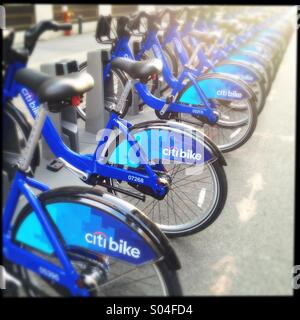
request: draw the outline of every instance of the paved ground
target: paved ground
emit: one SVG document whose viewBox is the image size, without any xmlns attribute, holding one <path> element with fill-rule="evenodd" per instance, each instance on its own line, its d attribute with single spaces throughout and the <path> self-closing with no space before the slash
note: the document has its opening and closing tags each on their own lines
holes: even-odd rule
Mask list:
<svg viewBox="0 0 300 320">
<path fill-rule="evenodd" d="M 293 259 L 294 215 L 294 170 L 295 118 L 296 38 L 294 34 L 275 80 L 264 110 L 260 116 L 257 128 L 251 140 L 241 148 L 225 156 L 228 163 L 226 170 L 229 187 L 227 203 L 219 219 L 209 228 L 198 234 L 171 241 L 179 256 L 183 266 L 180 275 L 185 295 L 292 295 L 291 282 Z M 81 61 L 85 60 L 86 51 L 99 47 L 91 33 L 70 38 L 60 38 L 39 43 L 30 61 L 30 66 L 38 68 L 40 63 L 58 60 L 64 58 L 77 58 Z M 44 169 L 46 163 L 44 160 L 37 173 L 36 177 L 52 186 L 73 185 L 78 183 L 78 179 L 63 171 L 54 174 Z M 95 141 L 94 136 L 81 132 L 81 150 L 86 151 L 93 148 L 90 141 Z M 148 109 L 132 120 L 140 121 L 155 117 L 153 111 Z"/>
</svg>

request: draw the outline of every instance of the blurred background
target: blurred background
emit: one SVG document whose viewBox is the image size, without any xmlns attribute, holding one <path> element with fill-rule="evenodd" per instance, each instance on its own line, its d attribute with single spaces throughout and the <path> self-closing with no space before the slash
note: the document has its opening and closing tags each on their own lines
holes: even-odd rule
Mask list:
<svg viewBox="0 0 300 320">
<path fill-rule="evenodd" d="M 100 15 L 106 15 L 110 14 L 113 16 L 130 14 L 141 10 L 148 11 L 154 11 L 155 8 L 164 7 L 166 6 L 142 5 L 118 5 L 76 4 L 70 4 L 66 5 L 62 4 L 31 4 L 17 3 L 19 4 L 3 3 L 6 10 L 6 27 L 16 29 L 14 30 L 19 31 L 16 35 L 15 41 L 19 42 L 23 40 L 23 36 L 24 30 L 28 29 L 31 25 L 35 24 L 43 20 L 53 19 L 60 22 L 71 22 L 74 24 L 72 33 L 87 32 L 95 31 L 97 20 Z M 46 39 L 61 36 L 61 33 L 53 33 L 49 32 L 41 37 L 41 39 Z"/>
</svg>

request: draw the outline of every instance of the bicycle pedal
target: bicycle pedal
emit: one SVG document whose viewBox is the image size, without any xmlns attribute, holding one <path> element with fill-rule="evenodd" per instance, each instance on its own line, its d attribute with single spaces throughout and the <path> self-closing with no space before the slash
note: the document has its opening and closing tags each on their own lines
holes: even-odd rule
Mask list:
<svg viewBox="0 0 300 320">
<path fill-rule="evenodd" d="M 63 162 L 57 159 L 55 159 L 53 160 L 48 164 L 46 168 L 51 171 L 53 172 L 57 172 L 64 166 Z"/>
</svg>

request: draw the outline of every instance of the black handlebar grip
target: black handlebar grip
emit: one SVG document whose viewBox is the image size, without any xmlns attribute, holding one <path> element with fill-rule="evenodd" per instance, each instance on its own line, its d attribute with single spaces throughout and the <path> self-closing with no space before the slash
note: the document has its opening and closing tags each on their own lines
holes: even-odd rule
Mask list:
<svg viewBox="0 0 300 320">
<path fill-rule="evenodd" d="M 127 24 L 128 29 L 132 31 L 135 30 L 139 30 L 140 22 L 140 17 L 138 16 L 131 18 L 130 22 L 129 20 Z"/>
<path fill-rule="evenodd" d="M 70 23 L 60 23 L 62 24 L 58 24 L 57 29 L 57 30 L 68 31 L 72 30 L 72 24 Z"/>
<path fill-rule="evenodd" d="M 148 22 L 149 20 L 150 15 L 144 11 L 142 11 L 140 12 L 130 17 L 130 18 L 127 24 L 128 29 L 132 31 L 137 30 L 139 30 L 140 24 L 142 18 L 146 18 Z"/>
</svg>

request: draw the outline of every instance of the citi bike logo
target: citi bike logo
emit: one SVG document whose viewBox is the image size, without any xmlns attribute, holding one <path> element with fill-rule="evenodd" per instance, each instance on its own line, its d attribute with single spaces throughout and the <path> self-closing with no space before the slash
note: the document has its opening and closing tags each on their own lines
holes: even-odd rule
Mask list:
<svg viewBox="0 0 300 320">
<path fill-rule="evenodd" d="M 253 79 L 253 77 L 248 74 L 243 74 L 245 75 L 241 75 L 242 80 L 248 81 L 252 81 Z"/>
<path fill-rule="evenodd" d="M 31 92 L 29 92 L 26 88 L 22 88 L 21 91 L 21 93 L 27 103 L 32 110 L 33 110 L 34 114 L 36 114 L 38 110 L 38 105 L 37 107 L 36 102 L 34 98 L 34 97 Z"/>
<path fill-rule="evenodd" d="M 234 91 L 227 90 L 223 89 L 219 90 L 217 92 L 218 97 L 219 96 L 232 97 L 241 98 L 242 96 L 242 94 L 234 90 Z"/>
<path fill-rule="evenodd" d="M 165 148 L 163 149 L 162 154 L 166 156 L 170 156 L 184 158 L 194 160 L 201 160 L 202 155 L 200 153 L 196 153 L 189 149 L 186 151 L 185 152 L 182 148 L 178 149 L 178 148 L 174 146 L 175 147 Z"/>
<path fill-rule="evenodd" d="M 117 253 L 130 257 L 137 259 L 139 259 L 141 254 L 140 250 L 139 249 L 135 247 L 129 246 L 127 241 L 122 239 L 120 239 L 117 243 L 112 237 L 108 237 L 104 232 L 98 231 L 99 232 L 90 233 L 86 233 L 85 236 L 85 241 L 88 243 L 101 248 Z"/>
</svg>

